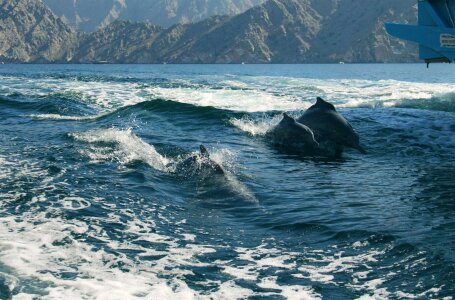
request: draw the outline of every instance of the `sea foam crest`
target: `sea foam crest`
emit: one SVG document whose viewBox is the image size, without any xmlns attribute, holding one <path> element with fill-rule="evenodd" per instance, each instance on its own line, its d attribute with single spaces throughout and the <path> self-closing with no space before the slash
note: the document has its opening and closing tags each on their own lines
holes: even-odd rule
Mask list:
<svg viewBox="0 0 455 300">
<path fill-rule="evenodd" d="M 324 97 L 338 107 L 388 107 L 401 106 L 404 101 L 418 102 L 423 100 L 440 99 L 444 102 L 453 101 L 454 88 L 452 83 L 428 83 L 391 80 L 331 79 L 299 78 L 277 76 L 238 76 L 234 79 L 224 76 L 205 83 L 197 83 L 198 78 L 192 79 L 173 80 L 171 85 L 159 83 L 142 83 L 123 81 L 79 81 L 68 78 L 40 78 L 32 80 L 20 77 L 7 77 L 0 89 L 0 95 L 20 94 L 32 97 L 43 97 L 62 94 L 74 97 L 86 105 L 93 106 L 97 112 L 106 113 L 124 107 L 159 98 L 199 106 L 209 106 L 227 110 L 249 112 L 292 111 L 306 109 L 312 104 L 317 96 Z M 64 116 L 36 115 L 40 118 L 67 118 Z"/>
<path fill-rule="evenodd" d="M 230 123 L 239 129 L 248 133 L 253 136 L 258 136 L 265 135 L 268 131 L 279 123 L 282 119 L 282 115 L 277 115 L 272 117 L 265 115 L 261 115 L 263 116 L 257 118 L 253 118 L 248 116 L 245 116 L 241 118 L 230 118 Z"/>
<path fill-rule="evenodd" d="M 166 88 L 158 87 L 150 87 L 146 89 L 152 98 L 162 98 L 183 103 L 187 103 L 197 106 L 212 107 L 234 111 L 251 112 L 264 112 L 276 110 L 296 110 L 308 107 L 308 103 L 300 101 L 292 95 L 279 94 L 275 94 L 260 90 L 254 89 L 245 90 L 227 89 L 214 89 L 210 87 L 190 88 Z"/>
<path fill-rule="evenodd" d="M 83 153 L 91 158 L 94 162 L 110 160 L 118 161 L 122 164 L 127 164 L 133 161 L 138 160 L 145 162 L 153 168 L 158 170 L 165 171 L 167 170 L 166 166 L 171 162 L 165 157 L 159 154 L 156 150 L 154 146 L 147 143 L 133 133 L 131 129 L 122 130 L 115 128 L 109 128 L 107 129 L 99 129 L 81 133 L 74 133 L 70 135 L 77 140 L 93 144 L 89 149 L 83 151 Z M 101 143 L 106 143 L 107 145 L 99 144 Z M 114 145 L 109 145 L 109 143 L 113 143 Z"/>
<path fill-rule="evenodd" d="M 88 120 L 92 120 L 100 116 L 74 116 L 55 114 L 32 114 L 31 116 L 32 118 L 41 119 L 60 120 L 82 121 Z"/>
</svg>

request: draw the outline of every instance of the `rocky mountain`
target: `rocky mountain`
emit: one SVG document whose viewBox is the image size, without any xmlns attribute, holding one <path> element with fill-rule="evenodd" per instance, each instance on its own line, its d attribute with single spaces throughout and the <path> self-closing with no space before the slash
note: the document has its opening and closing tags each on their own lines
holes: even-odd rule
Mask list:
<svg viewBox="0 0 455 300">
<path fill-rule="evenodd" d="M 116 20 L 124 20 L 148 22 L 165 27 L 180 23 L 197 22 L 214 15 L 233 15 L 238 14 L 256 5 L 263 3 L 266 0 L 94 0 L 44 0 L 47 5 L 52 9 L 54 13 L 63 18 L 70 24 L 72 24 L 77 30 L 90 32 L 105 26 Z"/>
<path fill-rule="evenodd" d="M 77 34 L 73 29 L 51 12 L 41 1 L 33 0 L 0 0 L 0 61 L 35 62 L 49 62 L 66 61 L 71 60 L 77 41 Z"/>
<path fill-rule="evenodd" d="M 298 63 L 321 62 L 395 62 L 416 60 L 417 47 L 395 39 L 387 35 L 382 24 L 386 21 L 402 21 L 416 22 L 416 10 L 414 0 L 402 0 L 398 3 L 394 0 L 269 0 L 263 4 L 250 9 L 239 15 L 228 17 L 214 17 L 197 23 L 180 24 L 164 29 L 144 24 L 117 22 L 89 36 L 82 43 L 84 51 L 79 51 L 75 57 L 76 61 L 83 62 L 102 60 L 113 62 L 222 63 Z M 124 55 L 110 56 L 106 54 L 106 48 L 121 49 Z M 126 32 L 140 26 L 141 34 L 130 34 Z M 100 36 L 109 35 L 113 41 L 112 46 Z M 85 46 L 88 40 L 91 47 Z"/>
<path fill-rule="evenodd" d="M 125 21 L 114 21 L 113 23 L 91 34 L 86 34 L 82 36 L 78 50 L 73 60 L 77 62 L 87 63 L 105 61 L 112 63 L 146 63 L 155 62 L 157 56 L 150 49 L 154 43 L 156 38 L 163 32 L 163 28 L 148 23 L 144 23 Z"/>
<path fill-rule="evenodd" d="M 0 0 L 1 13 L 0 26 L 0 50 L 3 56 L 26 62 L 57 62 L 90 63 L 95 62 L 124 63 L 297 63 L 358 62 L 409 62 L 417 60 L 417 47 L 390 37 L 385 31 L 383 25 L 385 21 L 416 22 L 417 13 L 415 0 L 269 0 L 242 13 L 234 16 L 214 16 L 195 23 L 184 23 L 165 28 L 145 22 L 122 21 L 117 20 L 92 33 L 77 33 L 57 17 L 38 0 Z M 127 1 L 118 1 L 123 5 Z"/>
<path fill-rule="evenodd" d="M 180 50 L 180 54 L 173 57 L 172 61 L 190 62 L 192 57 L 212 63 L 246 62 L 251 63 L 293 63 L 305 61 L 311 48 L 311 42 L 320 29 L 320 18 L 306 1 L 294 0 L 270 0 L 262 5 L 253 8 L 242 14 L 230 18 L 210 30 L 200 39 L 193 41 Z"/>
<path fill-rule="evenodd" d="M 415 61 L 417 57 L 417 46 L 394 38 L 387 34 L 384 27 L 384 22 L 417 23 L 417 4 L 415 0 L 370 0 L 366 1 L 358 0 L 312 0 L 312 6 L 322 18 L 321 30 L 312 42 L 313 50 L 309 61 L 316 62 L 335 62 L 339 61 L 352 62 L 388 62 Z"/>
<path fill-rule="evenodd" d="M 142 23 L 133 23 L 126 21 L 117 21 L 83 39 L 81 43 L 83 48 L 74 58 L 79 62 L 101 61 L 118 62 L 151 62 L 188 63 L 226 63 L 239 62 L 258 63 L 281 62 L 301 62 L 310 48 L 310 42 L 319 30 L 319 19 L 306 2 L 294 0 L 270 0 L 263 5 L 253 8 L 245 13 L 232 17 L 213 17 L 197 23 L 175 25 L 168 29 L 162 29 Z M 115 49 L 116 55 L 109 55 L 108 49 Z"/>
</svg>

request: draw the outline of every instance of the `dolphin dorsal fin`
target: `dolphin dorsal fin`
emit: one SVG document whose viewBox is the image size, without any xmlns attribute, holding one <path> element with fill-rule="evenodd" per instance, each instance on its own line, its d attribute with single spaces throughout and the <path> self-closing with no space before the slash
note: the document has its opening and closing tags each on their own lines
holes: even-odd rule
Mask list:
<svg viewBox="0 0 455 300">
<path fill-rule="evenodd" d="M 204 145 L 200 145 L 200 150 L 201 154 L 203 157 L 207 157 L 207 158 L 209 157 L 209 153 L 205 146 Z"/>
<path fill-rule="evenodd" d="M 283 121 L 289 122 L 293 122 L 295 121 L 294 118 L 293 118 L 286 113 L 283 113 Z"/>
<path fill-rule="evenodd" d="M 319 97 L 317 97 L 317 102 L 310 108 L 319 109 L 323 109 L 336 111 L 335 106 L 330 103 Z"/>
</svg>

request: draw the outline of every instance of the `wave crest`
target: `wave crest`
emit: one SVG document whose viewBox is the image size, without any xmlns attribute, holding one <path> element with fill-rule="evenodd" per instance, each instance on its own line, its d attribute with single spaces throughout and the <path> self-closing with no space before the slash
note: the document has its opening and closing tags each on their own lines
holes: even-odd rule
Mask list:
<svg viewBox="0 0 455 300">
<path fill-rule="evenodd" d="M 94 144 L 86 150 L 82 151 L 82 153 L 88 156 L 93 162 L 114 160 L 120 162 L 122 165 L 130 163 L 138 160 L 146 163 L 153 168 L 162 171 L 166 171 L 169 160 L 165 157 L 161 155 L 156 151 L 155 147 L 147 143 L 133 133 L 131 129 L 122 130 L 115 128 L 111 128 L 107 129 L 99 129 L 82 133 L 76 133 L 70 134 L 74 139 L 92 144 Z M 109 145 L 110 142 L 114 145 Z"/>
<path fill-rule="evenodd" d="M 230 123 L 239 129 L 253 136 L 262 136 L 266 134 L 270 129 L 278 124 L 282 118 L 282 116 L 278 115 L 271 117 L 266 115 L 262 115 L 261 117 L 255 119 L 248 116 L 245 116 L 241 118 L 231 118 L 229 121 Z"/>
</svg>

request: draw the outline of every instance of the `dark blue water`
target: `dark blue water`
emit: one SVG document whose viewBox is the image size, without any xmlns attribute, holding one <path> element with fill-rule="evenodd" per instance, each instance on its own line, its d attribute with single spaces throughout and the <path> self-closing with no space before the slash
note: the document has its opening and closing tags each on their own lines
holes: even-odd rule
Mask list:
<svg viewBox="0 0 455 300">
<path fill-rule="evenodd" d="M 297 65 L 177 66 L 2 65 L 0 74 L 0 298 L 38 299 L 264 299 L 367 299 L 452 298 L 455 290 L 455 67 L 448 65 L 432 65 L 428 71 L 424 65 Z M 367 156 L 347 148 L 341 159 L 303 157 L 291 155 L 270 147 L 264 136 L 265 132 L 279 122 L 282 111 L 297 117 L 315 101 L 316 96 L 322 96 L 334 104 L 360 134 L 362 144 L 369 150 Z M 226 173 L 206 176 L 190 172 L 179 174 L 173 167 L 198 150 L 203 143 Z"/>
</svg>

